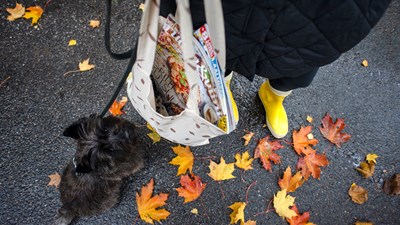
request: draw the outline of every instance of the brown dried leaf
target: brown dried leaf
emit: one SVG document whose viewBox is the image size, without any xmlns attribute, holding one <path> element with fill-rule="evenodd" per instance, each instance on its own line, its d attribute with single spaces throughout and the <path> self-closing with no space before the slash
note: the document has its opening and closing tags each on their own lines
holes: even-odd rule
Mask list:
<svg viewBox="0 0 400 225">
<path fill-rule="evenodd" d="M 48 186 L 55 186 L 57 189 L 60 183 L 61 179 L 60 173 L 59 175 L 57 172 L 48 176 L 50 179 L 49 184 L 48 182 Z"/>
<path fill-rule="evenodd" d="M 353 183 L 350 188 L 348 192 L 353 202 L 358 203 L 356 204 L 361 204 L 365 203 L 368 199 L 368 191 L 360 186 L 359 186 L 354 183 Z"/>
</svg>

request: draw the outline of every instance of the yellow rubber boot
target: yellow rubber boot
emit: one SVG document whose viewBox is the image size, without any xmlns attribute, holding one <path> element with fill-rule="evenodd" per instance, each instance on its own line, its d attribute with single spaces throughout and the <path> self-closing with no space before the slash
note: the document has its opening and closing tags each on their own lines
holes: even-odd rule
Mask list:
<svg viewBox="0 0 400 225">
<path fill-rule="evenodd" d="M 277 90 L 270 86 L 268 79 L 267 81 L 262 84 L 258 92 L 261 100 L 264 106 L 266 114 L 266 122 L 269 129 L 272 134 L 275 138 L 283 138 L 288 132 L 288 120 L 286 112 L 283 106 L 283 102 L 286 96 L 288 96 L 292 91 L 281 91 Z"/>
<path fill-rule="evenodd" d="M 232 103 L 232 107 L 234 116 L 234 119 L 236 123 L 239 121 L 239 115 L 237 105 L 233 97 L 233 95 L 230 88 L 230 83 L 233 76 L 233 72 L 232 71 L 229 75 L 224 78 L 224 80 L 226 84 L 228 91 L 229 96 Z"/>
</svg>

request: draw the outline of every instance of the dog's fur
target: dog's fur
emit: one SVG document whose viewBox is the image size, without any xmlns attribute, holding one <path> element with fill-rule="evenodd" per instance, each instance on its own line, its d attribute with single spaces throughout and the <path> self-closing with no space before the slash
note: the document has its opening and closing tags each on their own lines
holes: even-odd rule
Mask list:
<svg viewBox="0 0 400 225">
<path fill-rule="evenodd" d="M 80 119 L 71 125 L 64 131 L 63 135 L 77 140 L 77 148 L 75 156 L 64 170 L 61 179 L 60 188 L 62 207 L 58 210 L 58 214 L 54 224 L 68 224 L 76 217 L 81 217 L 95 215 L 105 211 L 118 203 L 120 195 L 120 189 L 123 182 L 122 179 L 127 177 L 136 172 L 144 166 L 143 159 L 144 152 L 137 139 L 136 127 L 128 121 L 121 118 L 111 116 L 104 118 L 92 114 L 89 118 L 85 117 Z"/>
</svg>

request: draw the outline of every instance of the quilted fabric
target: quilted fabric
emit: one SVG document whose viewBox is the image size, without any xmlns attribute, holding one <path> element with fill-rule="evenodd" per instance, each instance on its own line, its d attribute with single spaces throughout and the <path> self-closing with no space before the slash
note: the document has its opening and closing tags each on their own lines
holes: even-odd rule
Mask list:
<svg viewBox="0 0 400 225">
<path fill-rule="evenodd" d="M 252 81 L 255 74 L 272 79 L 287 77 L 295 77 L 332 62 L 337 59 L 340 55 L 353 47 L 363 39 L 382 16 L 391 0 L 222 0 L 225 24 L 227 55 L 227 68 L 245 76 Z M 204 23 L 203 0 L 191 0 L 191 6 L 192 16 L 195 28 Z"/>
</svg>

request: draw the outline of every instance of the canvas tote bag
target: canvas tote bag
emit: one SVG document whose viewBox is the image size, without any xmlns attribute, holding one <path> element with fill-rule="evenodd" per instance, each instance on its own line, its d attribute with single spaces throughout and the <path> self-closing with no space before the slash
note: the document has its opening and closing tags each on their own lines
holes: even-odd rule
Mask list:
<svg viewBox="0 0 400 225">
<path fill-rule="evenodd" d="M 176 143 L 191 146 L 196 146 L 208 144 L 210 138 L 226 134 L 225 132 L 199 115 L 196 93 L 199 87 L 198 82 L 198 75 L 196 71 L 195 53 L 192 40 L 193 30 L 189 4 L 189 0 L 177 0 L 177 22 L 180 26 L 184 67 L 190 89 L 186 107 L 180 114 L 172 116 L 163 116 L 156 111 L 156 107 L 152 81 L 150 77 L 155 57 L 158 34 L 160 0 L 146 0 L 140 28 L 137 51 L 137 59 L 132 69 L 133 74 L 132 79 L 128 79 L 127 93 L 131 102 L 136 110 L 157 132 L 162 137 Z M 207 22 L 211 39 L 216 50 L 218 59 L 222 70 L 225 71 L 225 37 L 222 8 L 220 0 L 204 0 Z"/>
</svg>

